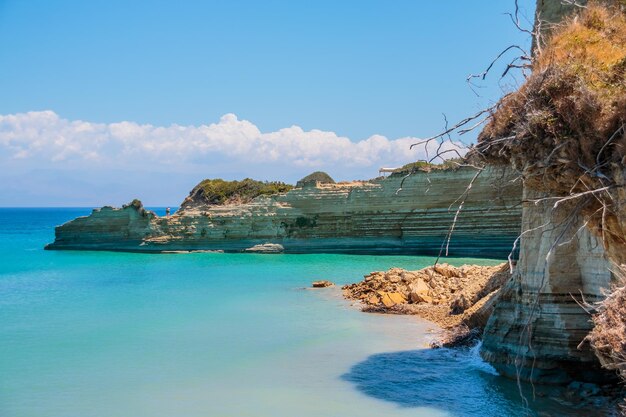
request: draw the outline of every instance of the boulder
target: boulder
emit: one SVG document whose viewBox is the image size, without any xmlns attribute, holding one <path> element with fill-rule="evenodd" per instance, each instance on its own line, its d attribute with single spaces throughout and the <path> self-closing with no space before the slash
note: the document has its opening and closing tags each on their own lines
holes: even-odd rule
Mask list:
<svg viewBox="0 0 626 417">
<path fill-rule="evenodd" d="M 392 307 L 397 304 L 403 304 L 407 302 L 406 298 L 403 294 L 396 292 L 392 292 L 378 291 L 378 295 L 379 295 L 383 304 L 387 307 Z"/>
<path fill-rule="evenodd" d="M 330 287 L 336 285 L 332 282 L 327 280 L 318 280 L 320 281 L 316 281 L 312 282 L 312 287 L 315 288 L 323 288 Z"/>
<path fill-rule="evenodd" d="M 387 275 L 387 280 L 391 283 L 399 283 L 401 280 L 401 276 L 396 274 L 391 274 Z"/>
<path fill-rule="evenodd" d="M 442 264 L 438 264 L 433 267 L 434 271 L 443 276 L 448 278 L 455 277 L 461 277 L 462 273 L 460 269 L 450 265 L 446 263 Z"/>
<path fill-rule="evenodd" d="M 371 305 L 378 305 L 381 301 L 379 297 L 375 295 L 371 295 L 367 300 L 367 303 Z"/>
<path fill-rule="evenodd" d="M 400 274 L 401 276 L 403 281 L 407 283 L 411 282 L 417 278 L 417 275 L 413 272 L 408 271 L 404 271 Z"/>
<path fill-rule="evenodd" d="M 419 278 L 413 282 L 409 286 L 409 299 L 414 303 L 428 302 L 428 303 L 432 302 L 432 298 L 429 294 L 431 288 L 425 283 L 423 279 Z"/>
<path fill-rule="evenodd" d="M 267 243 L 264 244 L 259 244 L 249 248 L 245 249 L 245 252 L 252 253 L 257 253 L 271 254 L 284 253 L 284 247 L 279 244 Z"/>
<path fill-rule="evenodd" d="M 464 294 L 460 294 L 451 302 L 450 307 L 450 314 L 456 315 L 462 313 L 473 305 L 470 299 Z"/>
<path fill-rule="evenodd" d="M 412 302 L 417 303 L 434 303 L 434 299 L 430 296 L 426 294 L 414 294 L 411 299 Z"/>
</svg>

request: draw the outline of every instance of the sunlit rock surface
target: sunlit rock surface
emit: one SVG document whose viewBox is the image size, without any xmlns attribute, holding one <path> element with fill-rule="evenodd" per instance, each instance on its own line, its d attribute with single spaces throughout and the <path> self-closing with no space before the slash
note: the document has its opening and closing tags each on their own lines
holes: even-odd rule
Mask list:
<svg viewBox="0 0 626 417">
<path fill-rule="evenodd" d="M 283 245 L 285 253 L 313 253 L 437 254 L 443 249 L 445 254 L 445 239 L 453 222 L 458 204 L 465 199 L 448 246 L 449 256 L 505 257 L 520 230 L 521 214 L 521 186 L 509 172 L 495 169 L 484 171 L 477 179 L 467 194 L 466 189 L 476 173 L 472 167 L 416 173 L 404 179 L 399 176 L 369 181 L 333 184 L 309 184 L 278 195 L 257 197 L 250 203 L 183 208 L 170 217 L 159 217 L 132 204 L 122 209 L 103 208 L 95 210 L 90 216 L 79 218 L 56 228 L 56 240 L 47 249 L 118 250 L 143 251 L 186 250 L 212 250 L 241 251 L 259 244 L 273 243 Z"/>
<path fill-rule="evenodd" d="M 604 298 L 605 291 L 610 288 L 612 277 L 602 244 L 599 238 L 584 225 L 584 219 L 579 216 L 571 217 L 573 206 L 565 204 L 555 209 L 553 199 L 537 204 L 527 203 L 523 210 L 523 230 L 529 231 L 523 236 L 519 262 L 511 281 L 503 291 L 485 330 L 482 351 L 483 357 L 491 362 L 502 375 L 545 383 L 564 383 L 574 380 L 585 380 L 601 382 L 606 373 L 599 371 L 599 363 L 587 345 L 579 346 L 592 327 L 589 314 L 584 307 L 585 303 L 592 304 Z M 526 199 L 531 200 L 545 196 L 527 189 Z"/>
</svg>

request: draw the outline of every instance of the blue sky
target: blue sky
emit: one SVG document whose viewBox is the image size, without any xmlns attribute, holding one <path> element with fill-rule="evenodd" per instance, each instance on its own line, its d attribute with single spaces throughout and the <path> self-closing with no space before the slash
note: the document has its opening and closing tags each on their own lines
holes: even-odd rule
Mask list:
<svg viewBox="0 0 626 417">
<path fill-rule="evenodd" d="M 0 1 L 0 156 L 4 169 L 0 176 L 0 206 L 120 204 L 137 196 L 152 205 L 176 205 L 196 182 L 206 177 L 277 179 L 293 181 L 315 169 L 325 169 L 338 179 L 374 177 L 379 166 L 393 166 L 421 157 L 405 150 L 408 139 L 429 136 L 442 128 L 444 111 L 450 120 L 457 120 L 485 106 L 516 86 L 515 78 L 500 82 L 497 71 L 481 85 L 478 98 L 464 81 L 468 74 L 481 72 L 501 50 L 512 43 L 527 47 L 531 41 L 514 27 L 504 13 L 514 10 L 514 0 L 448 1 L 181 1 Z M 522 12 L 532 19 L 534 1 L 522 0 Z M 332 148 L 335 154 L 326 159 L 322 151 Z"/>
</svg>

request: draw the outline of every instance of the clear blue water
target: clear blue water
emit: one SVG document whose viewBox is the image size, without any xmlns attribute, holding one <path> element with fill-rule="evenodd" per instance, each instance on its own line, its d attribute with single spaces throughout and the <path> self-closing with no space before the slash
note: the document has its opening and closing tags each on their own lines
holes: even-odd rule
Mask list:
<svg viewBox="0 0 626 417">
<path fill-rule="evenodd" d="M 315 279 L 329 279 L 340 284 L 356 281 L 368 272 L 396 266 L 417 269 L 428 265 L 432 258 L 323 255 L 183 254 L 161 255 L 94 252 L 44 251 L 42 247 L 53 239 L 53 227 L 90 210 L 86 209 L 0 209 L 0 417 L 68 417 L 323 416 L 489 416 L 572 415 L 553 402 L 533 403 L 534 410 L 524 411 L 514 383 L 500 378 L 471 351 L 427 350 L 434 326 L 413 317 L 387 316 L 361 313 L 342 299 L 339 290 L 303 290 Z M 480 261 L 456 259 L 455 264 Z"/>
</svg>

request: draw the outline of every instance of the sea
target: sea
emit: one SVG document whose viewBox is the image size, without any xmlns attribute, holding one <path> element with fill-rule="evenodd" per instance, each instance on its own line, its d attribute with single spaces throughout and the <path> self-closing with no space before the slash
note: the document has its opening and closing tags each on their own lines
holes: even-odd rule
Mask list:
<svg viewBox="0 0 626 417">
<path fill-rule="evenodd" d="M 54 240 L 54 227 L 76 217 L 89 214 L 91 208 L 0 208 L 0 417 L 353 417 L 578 416 L 582 411 L 538 392 L 542 390 L 499 377 L 493 368 L 480 359 L 477 347 L 456 350 L 428 348 L 438 333 L 437 326 L 416 317 L 364 313 L 341 296 L 340 285 L 361 280 L 368 272 L 396 267 L 420 269 L 433 263 L 433 258 L 420 256 L 304 255 L 223 254 L 219 253 L 161 254 L 72 251 L 44 251 L 44 245 Z M 494 265 L 498 260 L 446 258 L 453 265 L 468 263 Z M 309 289 L 312 280 L 332 280 L 338 287 L 315 290 Z M 160 214 L 165 208 L 153 208 Z"/>
</svg>

